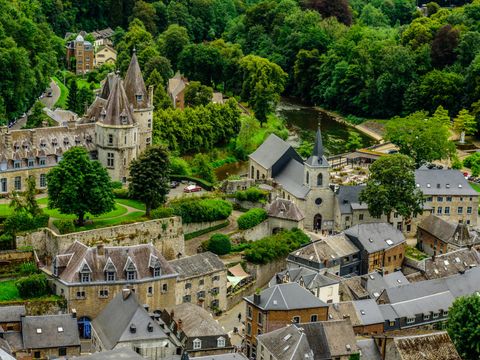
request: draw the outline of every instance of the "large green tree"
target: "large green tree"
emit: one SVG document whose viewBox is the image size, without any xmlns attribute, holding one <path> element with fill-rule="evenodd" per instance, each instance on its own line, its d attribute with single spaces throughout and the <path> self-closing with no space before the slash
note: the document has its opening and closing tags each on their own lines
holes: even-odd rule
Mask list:
<svg viewBox="0 0 480 360">
<path fill-rule="evenodd" d="M 470 114 L 468 110 L 462 109 L 454 120 L 454 129 L 460 133 L 460 142 L 463 143 L 465 142 L 465 135 L 473 135 L 477 130 L 477 124 L 474 116 Z"/>
<path fill-rule="evenodd" d="M 106 169 L 97 161 L 90 160 L 89 155 L 86 149 L 79 147 L 73 147 L 64 153 L 62 160 L 55 167 L 51 169 L 47 175 L 48 195 L 49 193 L 48 204 L 49 208 L 58 208 L 61 213 L 66 214 L 75 214 L 77 217 L 77 222 L 80 227 L 84 224 L 84 219 L 86 214 L 99 215 L 113 210 L 115 205 L 110 176 L 108 174 Z"/>
<path fill-rule="evenodd" d="M 425 111 L 421 111 L 412 114 L 404 118 L 394 118 L 388 121 L 386 128 L 386 134 L 385 138 L 397 145 L 400 149 L 400 153 L 407 155 L 413 159 L 417 167 L 423 163 L 438 160 L 451 158 L 455 153 L 455 146 L 449 139 L 450 134 L 446 122 L 444 113 L 440 111 L 437 115 L 430 117 Z"/>
<path fill-rule="evenodd" d="M 151 210 L 159 206 L 165 202 L 170 188 L 170 181 L 169 177 L 170 173 L 169 153 L 165 146 L 160 145 L 150 147 L 134 161 L 133 160 L 130 166 L 129 193 L 131 197 L 142 201 L 146 206 L 146 216 L 150 216 Z"/>
<path fill-rule="evenodd" d="M 454 344 L 462 359 L 467 360 L 476 360 L 480 358 L 480 297 L 478 293 L 465 297 L 460 297 L 455 300 L 452 306 L 449 310 L 449 316 L 447 324 L 447 330 Z"/>
<path fill-rule="evenodd" d="M 370 174 L 365 187 L 360 194 L 360 201 L 365 202 L 368 206 L 368 210 L 371 215 L 378 218 L 386 214 L 389 223 L 392 212 L 396 212 L 404 218 L 409 218 L 422 212 L 423 194 L 416 188 L 414 171 L 415 165 L 412 159 L 405 155 L 401 154 L 394 154 L 381 157 L 372 164 L 370 168 Z"/>
<path fill-rule="evenodd" d="M 200 84 L 202 83 L 195 81 L 191 81 L 185 90 L 185 103 L 189 106 L 193 106 L 206 105 L 212 101 L 213 92 L 213 88 Z"/>
<path fill-rule="evenodd" d="M 183 27 L 176 24 L 173 24 L 168 27 L 160 36 L 158 41 L 161 54 L 169 59 L 174 69 L 178 69 L 178 59 L 180 54 L 186 45 L 187 46 L 190 42 L 188 34 L 187 29 Z"/>
</svg>

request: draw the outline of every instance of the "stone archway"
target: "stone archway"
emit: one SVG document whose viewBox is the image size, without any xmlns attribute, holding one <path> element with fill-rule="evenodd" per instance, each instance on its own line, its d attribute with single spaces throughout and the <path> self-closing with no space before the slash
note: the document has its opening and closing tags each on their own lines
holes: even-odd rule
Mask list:
<svg viewBox="0 0 480 360">
<path fill-rule="evenodd" d="M 321 214 L 317 214 L 314 216 L 313 225 L 314 230 L 321 230 L 322 228 L 322 216 Z"/>
</svg>

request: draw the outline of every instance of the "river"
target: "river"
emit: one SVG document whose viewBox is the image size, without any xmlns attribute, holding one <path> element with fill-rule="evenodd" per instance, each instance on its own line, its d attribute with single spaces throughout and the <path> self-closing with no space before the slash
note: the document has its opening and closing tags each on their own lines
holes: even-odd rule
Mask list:
<svg viewBox="0 0 480 360">
<path fill-rule="evenodd" d="M 315 133 L 318 126 L 319 120 L 321 125 L 323 143 L 326 155 L 333 155 L 345 152 L 345 145 L 351 132 L 359 134 L 362 141 L 363 148 L 374 144 L 374 140 L 353 128 L 348 126 L 333 119 L 328 113 L 316 108 L 304 105 L 291 99 L 282 98 L 277 107 L 276 114 L 285 120 L 287 127 L 292 135 L 288 140 L 294 147 L 298 146 L 301 140 L 313 142 L 315 137 Z M 222 180 L 226 178 L 230 175 L 239 175 L 247 173 L 248 166 L 248 162 L 244 161 L 225 165 L 215 170 L 218 179 Z"/>
</svg>

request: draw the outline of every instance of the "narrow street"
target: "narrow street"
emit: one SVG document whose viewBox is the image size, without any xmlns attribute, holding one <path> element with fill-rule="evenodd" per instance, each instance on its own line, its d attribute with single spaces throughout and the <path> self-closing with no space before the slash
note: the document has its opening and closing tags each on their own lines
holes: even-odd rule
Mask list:
<svg viewBox="0 0 480 360">
<path fill-rule="evenodd" d="M 231 309 L 225 312 L 220 316 L 216 319 L 219 323 L 231 337 L 232 344 L 237 346 L 241 345 L 243 337 L 242 335 L 244 330 L 245 310 L 245 305 L 244 301 L 242 301 Z M 238 328 L 238 332 L 234 334 L 234 328 Z M 239 323 L 238 314 L 241 314 L 241 320 Z"/>
</svg>

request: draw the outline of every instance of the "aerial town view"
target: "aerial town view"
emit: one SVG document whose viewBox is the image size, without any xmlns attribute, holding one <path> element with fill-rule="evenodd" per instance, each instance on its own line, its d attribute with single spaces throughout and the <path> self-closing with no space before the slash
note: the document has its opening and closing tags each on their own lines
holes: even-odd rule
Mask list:
<svg viewBox="0 0 480 360">
<path fill-rule="evenodd" d="M 66 359 L 101 360 L 480 360 L 480 0 L 0 0 L 0 360 Z"/>
</svg>

